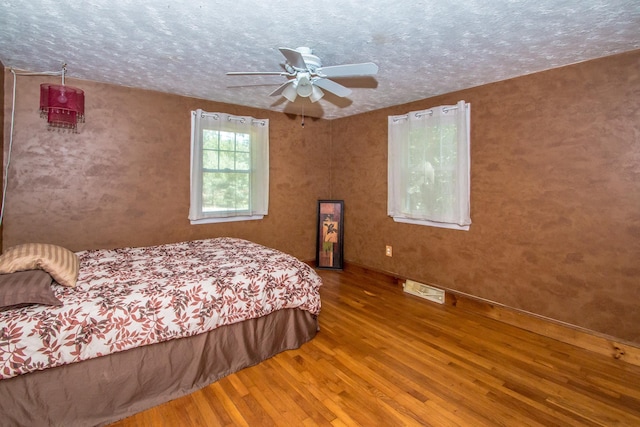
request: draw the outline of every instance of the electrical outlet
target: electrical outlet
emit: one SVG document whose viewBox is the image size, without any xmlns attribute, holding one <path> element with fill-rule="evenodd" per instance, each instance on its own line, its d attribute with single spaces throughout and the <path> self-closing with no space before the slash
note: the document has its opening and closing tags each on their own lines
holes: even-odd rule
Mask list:
<svg viewBox="0 0 640 427">
<path fill-rule="evenodd" d="M 388 245 L 386 245 L 385 255 L 389 257 L 392 257 L 392 246 Z"/>
</svg>

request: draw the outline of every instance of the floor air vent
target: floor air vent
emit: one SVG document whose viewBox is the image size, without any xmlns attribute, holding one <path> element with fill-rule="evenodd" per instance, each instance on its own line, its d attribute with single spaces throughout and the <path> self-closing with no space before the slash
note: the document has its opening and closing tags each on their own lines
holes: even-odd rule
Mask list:
<svg viewBox="0 0 640 427">
<path fill-rule="evenodd" d="M 437 303 L 444 304 L 445 300 L 445 291 L 440 289 L 436 288 L 417 282 L 410 280 L 406 280 L 404 287 L 404 291 L 406 292 Z"/>
</svg>

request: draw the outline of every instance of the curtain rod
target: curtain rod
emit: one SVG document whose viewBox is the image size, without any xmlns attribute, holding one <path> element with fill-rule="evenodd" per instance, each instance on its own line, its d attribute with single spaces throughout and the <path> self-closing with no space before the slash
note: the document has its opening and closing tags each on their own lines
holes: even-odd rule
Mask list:
<svg viewBox="0 0 640 427">
<path fill-rule="evenodd" d="M 433 114 L 434 109 L 428 109 L 430 110 L 425 110 L 417 112 L 414 113 L 415 117 L 419 118 L 427 115 L 432 116 Z M 409 118 L 409 114 L 405 114 L 405 115 L 393 117 L 393 121 L 396 122 L 400 120 L 404 120 Z M 442 112 L 446 113 L 451 110 L 456 110 L 458 109 L 457 105 L 452 107 L 442 107 Z M 465 108 L 467 108 L 468 104 L 465 104 Z"/>
<path fill-rule="evenodd" d="M 246 117 L 234 116 L 228 115 L 227 120 L 230 121 L 238 121 L 241 123 L 245 123 L 246 119 Z M 212 117 L 215 121 L 219 119 L 219 113 L 210 113 L 202 111 L 201 116 L 203 118 L 206 116 Z M 266 120 L 264 119 L 253 119 L 252 117 L 252 124 L 258 124 L 262 126 L 266 126 Z"/>
</svg>

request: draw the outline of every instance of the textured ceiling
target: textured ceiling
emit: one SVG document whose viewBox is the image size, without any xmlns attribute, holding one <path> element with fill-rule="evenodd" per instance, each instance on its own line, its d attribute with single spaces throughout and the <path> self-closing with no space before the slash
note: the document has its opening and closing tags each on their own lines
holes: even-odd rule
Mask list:
<svg viewBox="0 0 640 427">
<path fill-rule="evenodd" d="M 577 62 L 640 48 L 640 0 L 561 0 L 410 0 L 318 0 L 310 2 L 271 0 L 86 0 L 0 0 L 0 60 L 7 67 L 35 72 L 60 70 L 63 63 L 68 63 L 68 77 L 149 89 L 211 100 L 299 114 L 330 119 L 351 115 Z M 285 98 L 268 95 L 287 79 L 281 76 L 225 76 L 226 71 L 281 71 L 284 59 L 277 48 L 310 46 L 325 66 L 374 61 L 380 68 L 375 78 L 350 78 L 337 81 L 354 90 L 347 99 L 329 94 L 315 104 L 303 97 L 290 104 Z"/>
</svg>

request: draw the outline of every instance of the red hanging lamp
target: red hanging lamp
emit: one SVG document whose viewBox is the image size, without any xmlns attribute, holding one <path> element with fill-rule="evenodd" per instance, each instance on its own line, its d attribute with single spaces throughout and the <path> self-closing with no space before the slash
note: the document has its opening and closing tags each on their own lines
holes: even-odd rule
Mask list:
<svg viewBox="0 0 640 427">
<path fill-rule="evenodd" d="M 77 133 L 77 122 L 84 123 L 85 119 L 84 112 L 84 92 L 80 89 L 65 85 L 66 64 L 64 64 L 61 72 L 62 80 L 62 85 L 52 84 L 41 84 L 40 91 L 40 113 L 41 117 L 46 118 L 48 123 L 48 129 L 69 130 L 70 132 Z"/>
</svg>

